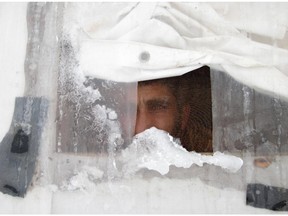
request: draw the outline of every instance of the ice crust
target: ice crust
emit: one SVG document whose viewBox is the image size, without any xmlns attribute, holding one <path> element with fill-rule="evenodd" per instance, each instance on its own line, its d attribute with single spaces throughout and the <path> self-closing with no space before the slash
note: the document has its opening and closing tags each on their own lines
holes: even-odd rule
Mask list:
<svg viewBox="0 0 288 216">
<path fill-rule="evenodd" d="M 79 167 L 72 165 L 73 169 L 73 174 L 62 182 L 60 186 L 61 191 L 87 191 L 94 190 L 97 184 L 107 181 L 112 181 L 116 179 L 123 181 L 123 180 L 137 177 L 137 173 L 144 169 L 156 171 L 164 176 L 169 173 L 170 169 L 173 165 L 178 168 L 193 169 L 192 165 L 194 164 L 201 167 L 205 164 L 218 166 L 231 173 L 235 173 L 242 167 L 243 163 L 242 159 L 232 155 L 227 155 L 220 152 L 216 152 L 212 155 L 205 155 L 194 152 L 189 152 L 181 146 L 181 144 L 179 140 L 172 137 L 165 131 L 152 127 L 137 135 L 133 139 L 132 143 L 125 149 L 117 153 L 112 151 L 102 158 L 106 162 L 106 166 L 101 166 L 100 163 L 92 165 L 85 164 Z M 114 135 L 110 139 L 111 141 L 115 140 Z"/>
<path fill-rule="evenodd" d="M 95 167 L 87 166 L 83 166 L 85 167 L 82 167 L 81 171 L 75 170 L 75 175 L 63 182 L 63 183 L 60 187 L 61 190 L 73 191 L 78 190 L 84 190 L 95 187 L 95 184 L 97 180 L 102 179 L 103 175 L 104 172 L 102 170 L 98 169 Z"/>
<path fill-rule="evenodd" d="M 131 145 L 129 147 L 122 151 L 123 172 L 127 175 L 134 173 L 143 168 L 156 171 L 163 175 L 167 174 L 171 165 L 178 167 L 188 168 L 195 164 L 202 167 L 205 163 L 207 164 L 219 166 L 231 172 L 237 172 L 242 167 L 243 163 L 242 159 L 232 155 L 226 155 L 220 152 L 216 152 L 212 155 L 204 155 L 194 152 L 189 152 L 180 145 L 178 140 L 176 140 L 165 131 L 153 127 L 135 136 Z"/>
</svg>

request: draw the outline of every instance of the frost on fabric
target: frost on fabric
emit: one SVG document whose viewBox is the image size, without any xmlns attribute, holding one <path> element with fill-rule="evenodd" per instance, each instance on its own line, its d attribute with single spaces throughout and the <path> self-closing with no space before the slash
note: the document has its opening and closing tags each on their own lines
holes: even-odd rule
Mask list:
<svg viewBox="0 0 288 216">
<path fill-rule="evenodd" d="M 113 148 L 108 151 L 108 157 L 103 158 L 105 166 L 101 165 L 102 162 L 98 162 L 78 167 L 73 165 L 73 171 L 72 175 L 61 182 L 60 190 L 77 191 L 75 190 L 86 191 L 94 190 L 96 185 L 106 181 L 110 182 L 114 179 L 129 179 L 130 177 L 137 176 L 137 174 L 140 170 L 145 169 L 156 171 L 163 175 L 169 174 L 170 166 L 174 166 L 180 168 L 189 168 L 194 164 L 201 167 L 205 164 L 219 166 L 231 173 L 235 173 L 243 166 L 243 160 L 235 156 L 225 154 L 220 152 L 216 152 L 212 155 L 204 155 L 194 152 L 189 152 L 181 146 L 181 144 L 179 140 L 172 137 L 165 131 L 153 127 L 133 137 L 132 143 L 126 148 L 121 151 L 116 151 Z M 119 137 L 112 137 L 111 142 Z"/>
<path fill-rule="evenodd" d="M 85 167 L 82 167 L 81 171 L 77 170 L 75 170 L 74 175 L 70 178 L 63 182 L 63 183 L 60 188 L 62 190 L 74 191 L 75 190 L 84 190 L 89 188 L 89 189 L 93 188 L 96 182 L 103 177 L 104 172 L 99 169 L 95 168 L 97 167 L 83 166 Z"/>
<path fill-rule="evenodd" d="M 231 172 L 237 172 L 242 167 L 243 161 L 238 157 L 230 155 L 225 155 L 224 153 L 216 152 L 212 156 L 208 155 L 202 155 L 199 153 L 193 152 L 189 152 L 181 146 L 178 140 L 176 140 L 166 132 L 153 127 L 135 136 L 130 146 L 122 151 L 122 163 L 124 163 L 123 168 L 123 174 L 128 176 L 138 171 L 143 168 L 156 171 L 163 175 L 167 174 L 171 165 L 178 167 L 188 168 L 195 164 L 202 167 L 204 163 L 219 166 Z"/>
<path fill-rule="evenodd" d="M 64 35 L 61 41 L 61 56 L 59 76 L 58 101 L 57 113 L 58 117 L 57 126 L 57 152 L 92 153 L 109 151 L 110 145 L 117 146 L 115 148 L 120 147 L 124 143 L 121 139 L 121 131 L 118 119 L 119 108 L 118 104 L 124 87 L 117 83 L 84 76 L 81 69 L 77 61 L 77 51 L 72 45 L 70 36 Z"/>
</svg>

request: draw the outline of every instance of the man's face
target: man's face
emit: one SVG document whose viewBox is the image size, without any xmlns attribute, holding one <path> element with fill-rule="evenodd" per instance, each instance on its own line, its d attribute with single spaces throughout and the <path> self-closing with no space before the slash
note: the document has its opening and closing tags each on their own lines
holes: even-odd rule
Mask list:
<svg viewBox="0 0 288 216">
<path fill-rule="evenodd" d="M 171 134 L 175 136 L 176 131 L 178 130 L 177 126 L 180 118 L 179 113 L 177 107 L 177 99 L 172 93 L 168 86 L 158 83 L 154 83 L 146 85 L 139 85 L 138 88 L 137 113 L 136 123 L 135 130 L 135 134 L 140 133 L 149 128 L 154 126 L 159 129 L 164 130 Z"/>
</svg>

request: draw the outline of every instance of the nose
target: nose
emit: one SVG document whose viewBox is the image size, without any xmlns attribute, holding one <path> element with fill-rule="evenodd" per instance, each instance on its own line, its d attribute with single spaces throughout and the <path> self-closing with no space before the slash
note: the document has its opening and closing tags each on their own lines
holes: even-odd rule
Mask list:
<svg viewBox="0 0 288 216">
<path fill-rule="evenodd" d="M 140 133 L 149 128 L 153 126 L 152 123 L 152 122 L 149 117 L 149 116 L 144 113 L 146 112 L 137 111 L 137 115 L 135 129 L 135 135 Z"/>
</svg>

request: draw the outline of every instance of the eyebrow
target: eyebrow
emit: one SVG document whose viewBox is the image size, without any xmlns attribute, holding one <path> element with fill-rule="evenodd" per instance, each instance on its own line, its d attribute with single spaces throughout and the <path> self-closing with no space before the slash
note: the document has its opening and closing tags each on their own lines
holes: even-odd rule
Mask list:
<svg viewBox="0 0 288 216">
<path fill-rule="evenodd" d="M 151 99 L 146 101 L 146 103 L 145 103 L 147 107 L 152 109 L 153 108 L 161 106 L 168 107 L 172 104 L 171 103 L 169 99 L 170 98 L 154 98 L 156 99 Z"/>
</svg>

